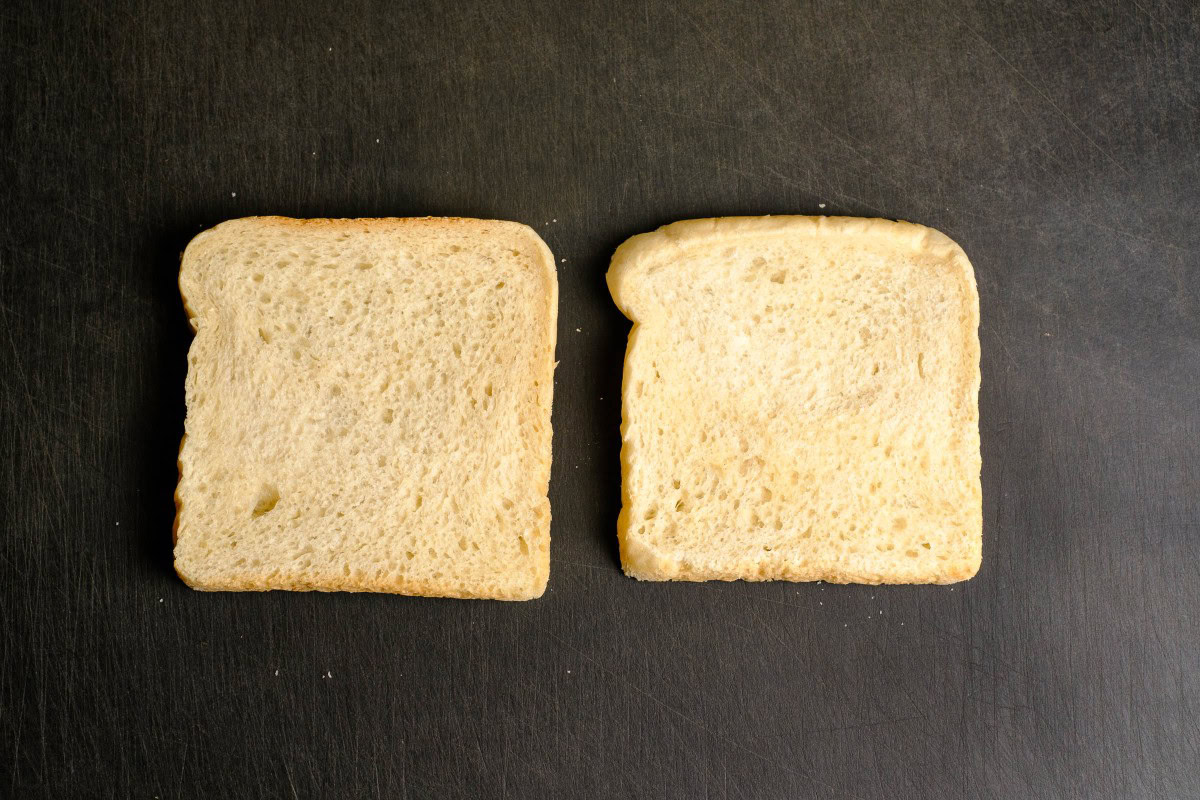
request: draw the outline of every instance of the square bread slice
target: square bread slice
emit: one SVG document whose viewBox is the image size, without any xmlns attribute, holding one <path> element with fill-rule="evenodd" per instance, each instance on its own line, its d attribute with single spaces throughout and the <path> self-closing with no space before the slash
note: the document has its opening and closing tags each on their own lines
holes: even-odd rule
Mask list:
<svg viewBox="0 0 1200 800">
<path fill-rule="evenodd" d="M 765 217 L 685 220 L 630 239 L 616 251 L 606 280 L 617 305 L 632 321 L 623 377 L 623 508 L 618 522 L 621 557 L 626 574 L 644 580 L 818 580 L 866 583 L 948 583 L 972 577 L 981 563 L 982 525 L 977 397 L 979 388 L 978 296 L 972 268 L 961 248 L 941 233 L 918 225 L 874 219 L 807 217 Z"/>
<path fill-rule="evenodd" d="M 176 572 L 193 588 L 208 590 L 348 590 L 469 598 L 528 599 L 542 595 L 549 573 L 551 415 L 558 281 L 551 251 L 531 228 L 514 222 L 443 218 L 306 220 L 266 217 L 231 220 L 195 237 L 183 255 L 179 284 L 195 335 L 188 357 L 185 434 L 179 457 L 175 553 Z"/>
</svg>

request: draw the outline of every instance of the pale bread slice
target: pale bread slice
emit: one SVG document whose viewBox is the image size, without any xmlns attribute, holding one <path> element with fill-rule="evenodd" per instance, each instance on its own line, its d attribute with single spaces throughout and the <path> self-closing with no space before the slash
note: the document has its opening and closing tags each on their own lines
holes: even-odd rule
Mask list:
<svg viewBox="0 0 1200 800">
<path fill-rule="evenodd" d="M 875 219 L 808 217 L 766 217 L 686 220 L 631 238 L 617 249 L 606 279 L 619 308 L 633 321 L 624 367 L 622 438 L 623 506 L 618 523 L 621 558 L 626 574 L 645 580 L 815 580 L 868 583 L 948 583 L 972 577 L 980 566 L 982 539 L 978 397 L 979 383 L 978 298 L 973 269 L 961 248 L 943 234 L 919 225 Z"/>
<path fill-rule="evenodd" d="M 205 590 L 341 590 L 517 600 L 541 596 L 549 573 L 551 414 L 558 285 L 553 256 L 529 227 L 513 222 L 442 218 L 306 220 L 266 217 L 232 220 L 198 235 L 184 252 L 179 283 L 195 334 L 188 358 L 185 435 L 179 457 L 175 567 L 187 584 Z"/>
</svg>

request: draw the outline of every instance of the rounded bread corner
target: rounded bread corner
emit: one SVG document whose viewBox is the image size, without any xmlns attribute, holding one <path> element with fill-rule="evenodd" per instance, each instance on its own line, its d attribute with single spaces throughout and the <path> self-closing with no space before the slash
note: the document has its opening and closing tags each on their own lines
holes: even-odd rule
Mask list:
<svg viewBox="0 0 1200 800">
<path fill-rule="evenodd" d="M 643 581 L 667 581 L 675 579 L 678 574 L 678 566 L 670 559 L 664 557 L 652 547 L 643 542 L 633 538 L 623 532 L 619 535 L 620 555 L 622 570 L 626 576 Z"/>
<path fill-rule="evenodd" d="M 504 599 L 515 601 L 526 601 L 539 599 L 544 595 L 548 586 L 548 571 L 535 578 L 533 582 L 521 587 Z"/>
<path fill-rule="evenodd" d="M 173 568 L 176 574 L 182 582 L 190 588 L 197 591 L 211 591 L 211 588 L 201 580 L 190 574 L 187 567 L 178 557 L 173 560 Z"/>
<path fill-rule="evenodd" d="M 945 585 L 967 581 L 975 577 L 981 568 L 982 560 L 980 553 L 976 553 L 958 562 L 949 564 L 945 570 L 934 582 Z"/>
<path fill-rule="evenodd" d="M 504 226 L 512 226 L 514 236 L 526 238 L 538 257 L 534 259 L 540 266 L 547 293 L 553 298 L 555 319 L 557 319 L 557 299 L 558 285 L 557 264 L 553 253 L 546 242 L 542 238 L 532 227 L 524 223 L 517 222 L 501 221 Z"/>
<path fill-rule="evenodd" d="M 528 580 L 521 583 L 517 586 L 509 599 L 521 601 L 538 599 L 543 596 L 548 586 L 551 568 L 548 548 L 539 555 L 532 574 Z"/>
</svg>

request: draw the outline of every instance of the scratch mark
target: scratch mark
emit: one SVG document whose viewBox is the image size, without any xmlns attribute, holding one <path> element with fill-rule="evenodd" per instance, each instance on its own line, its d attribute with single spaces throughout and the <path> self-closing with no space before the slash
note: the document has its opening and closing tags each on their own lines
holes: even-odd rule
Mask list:
<svg viewBox="0 0 1200 800">
<path fill-rule="evenodd" d="M 76 281 L 90 283 L 95 286 L 113 293 L 120 297 L 121 299 L 146 305 L 154 304 L 150 299 L 133 294 L 129 290 L 110 281 L 104 280 L 97 280 L 92 276 L 86 276 L 41 255 L 36 255 L 36 259 L 43 264 L 59 271 Z"/>
<path fill-rule="evenodd" d="M 1164 30 L 1170 30 L 1160 20 L 1140 3 L 1136 0 L 1133 0 L 1133 4 L 1153 22 Z"/>
<path fill-rule="evenodd" d="M 989 40 L 969 25 L 952 11 L 947 10 L 947 13 L 992 51 L 1006 66 L 1014 72 L 1031 88 L 1047 102 L 1066 122 L 1099 152 L 1103 155 L 1127 177 L 1132 177 L 1132 173 L 1123 166 L 1116 158 L 1089 135 L 1069 116 L 1059 107 L 1047 93 L 1029 79 L 1026 74 L 1005 57 Z"/>
<path fill-rule="evenodd" d="M 997 341 L 1008 360 L 1014 368 L 1019 368 L 1020 365 L 1012 354 L 1003 336 L 996 334 L 994 338 Z"/>
<path fill-rule="evenodd" d="M 756 88 L 747 73 L 751 66 L 731 51 L 687 14 L 668 2 L 666 8 L 689 25 L 704 39 L 716 49 L 722 52 L 725 60 L 763 107 L 779 124 L 783 122 L 773 105 Z"/>
<path fill-rule="evenodd" d="M 934 624 L 926 622 L 923 624 L 938 635 L 965 646 L 977 657 L 988 660 L 1006 669 L 1010 673 L 1028 681 L 1029 677 L 1027 673 L 1012 663 L 999 657 L 980 646 L 968 641 L 966 636 L 954 633 Z"/>
<path fill-rule="evenodd" d="M 612 567 L 588 564 L 580 562 L 571 561 L 560 559 L 555 559 L 552 564 L 559 565 L 566 565 L 589 569 L 606 571 L 606 572 L 612 569 Z"/>
<path fill-rule="evenodd" d="M 765 181 L 769 180 L 768 176 L 744 170 L 725 163 L 718 163 L 718 169 L 730 172 L 759 181 Z M 768 171 L 774 172 L 773 169 Z"/>
<path fill-rule="evenodd" d="M 748 595 L 753 599 L 778 605 L 799 609 L 806 611 L 811 611 L 811 608 L 799 604 L 782 601 L 766 597 L 759 597 L 752 595 Z"/>
<path fill-rule="evenodd" d="M 573 651 L 601 671 L 609 675 L 678 718 L 694 726 L 731 746 L 736 749 L 785 772 L 820 785 L 832 791 L 836 788 L 831 784 L 804 772 L 775 761 L 745 746 L 718 730 L 709 727 L 699 720 L 667 703 L 652 693 L 643 689 L 624 676 L 600 664 L 588 655 L 552 633 L 548 629 L 540 628 L 544 635 L 557 642 L 562 646 Z M 861 795 L 851 794 L 846 796 L 862 800 Z"/>
<path fill-rule="evenodd" d="M 803 728 L 799 733 L 806 734 L 842 732 L 884 726 L 901 723 L 929 719 L 929 714 L 917 714 L 897 717 L 890 717 L 886 719 L 872 722 L 857 723 L 841 726 Z"/>
<path fill-rule="evenodd" d="M 22 363 L 17 345 L 12 332 L 12 327 L 9 323 L 7 313 L 4 313 L 2 327 L 7 331 L 9 343 L 13 356 L 13 364 L 24 389 L 24 398 L 28 406 L 31 419 L 41 422 L 42 418 L 39 412 L 32 386 L 32 382 Z M 60 503 L 65 507 L 67 503 L 64 486 L 58 468 L 58 460 L 53 457 L 44 424 L 36 424 L 31 427 L 37 432 L 44 458 L 51 467 L 50 473 L 59 496 Z"/>
<path fill-rule="evenodd" d="M 82 212 L 77 206 L 71 205 L 61 201 L 54 203 L 64 211 L 74 217 L 80 220 L 88 223 L 94 226 L 99 224 L 96 219 Z"/>
<path fill-rule="evenodd" d="M 181 761 L 180 771 L 177 783 L 177 787 L 176 796 L 182 796 L 182 785 L 187 766 L 187 758 L 190 748 L 190 742 L 185 742 L 183 754 Z"/>
<path fill-rule="evenodd" d="M 1145 385 L 1134 380 L 1126 374 L 1118 374 L 1095 360 L 1086 358 L 1066 351 L 1061 351 L 1057 354 L 1063 357 L 1094 369 L 1103 380 L 1110 385 L 1118 384 L 1124 387 L 1134 395 L 1144 400 L 1167 406 L 1168 410 L 1178 412 L 1183 410 L 1164 402 L 1163 398 L 1149 389 Z M 1181 424 L 1177 419 L 1176 427 Z"/>
<path fill-rule="evenodd" d="M 675 117 L 698 123 L 719 127 L 743 133 L 749 136 L 757 136 L 764 135 L 764 131 L 734 125 L 716 120 L 706 118 L 702 116 L 675 111 L 664 107 L 651 104 L 640 104 L 625 100 L 615 100 L 617 105 L 639 111 L 646 111 Z"/>
<path fill-rule="evenodd" d="M 673 5 L 667 4 L 666 8 L 689 25 L 707 42 L 719 52 L 735 73 L 762 105 L 763 109 L 772 116 L 779 127 L 786 127 L 785 123 L 774 104 L 756 87 L 755 83 L 791 101 L 794 108 L 803 107 L 795 93 L 766 79 L 759 68 L 748 62 L 687 14 Z M 852 136 L 831 129 L 817 116 L 811 112 L 803 115 L 807 122 L 826 134 L 838 145 L 872 168 L 877 168 L 878 164 L 869 151 L 869 146 Z M 898 188 L 905 189 L 898 181 L 892 179 L 887 173 L 876 171 L 872 174 L 884 178 Z M 902 161 L 909 169 L 920 170 L 921 166 L 908 161 Z M 791 140 L 775 134 L 776 140 L 790 144 Z M 889 156 L 891 163 L 896 163 L 896 153 Z"/>
<path fill-rule="evenodd" d="M 298 800 L 298 794 L 294 782 L 290 767 L 290 766 L 285 759 L 284 764 L 285 772 L 288 779 L 289 786 L 294 799 Z"/>
</svg>

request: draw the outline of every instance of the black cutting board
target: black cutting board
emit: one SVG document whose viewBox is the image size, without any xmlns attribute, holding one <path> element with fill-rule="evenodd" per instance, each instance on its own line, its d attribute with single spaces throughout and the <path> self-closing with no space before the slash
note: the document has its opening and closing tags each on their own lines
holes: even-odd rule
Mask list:
<svg viewBox="0 0 1200 800">
<path fill-rule="evenodd" d="M 2 160 L 0 226 L 0 439 L 3 534 L 0 540 L 0 797 L 1193 798 L 1200 795 L 1200 153 L 1200 12 L 1189 0 L 1079 2 L 559 3 L 118 2 L 10 3 L 0 13 Z M 554 424 L 552 575 L 544 599 L 517 605 L 344 594 L 197 594 L 171 572 L 172 501 L 188 332 L 175 284 L 179 253 L 193 234 L 224 219 L 253 214 L 304 216 L 462 215 L 523 220 L 538 229 L 558 258 L 561 301 Z M 963 245 L 975 266 L 982 300 L 982 423 L 985 559 L 978 578 L 953 587 L 839 587 L 814 584 L 640 584 L 621 575 L 617 559 L 619 379 L 627 327 L 602 282 L 610 252 L 626 237 L 684 217 L 769 213 L 847 214 L 908 219 L 941 229 Z"/>
</svg>

